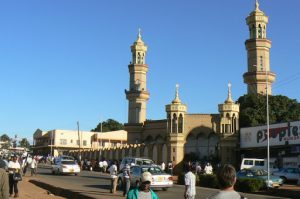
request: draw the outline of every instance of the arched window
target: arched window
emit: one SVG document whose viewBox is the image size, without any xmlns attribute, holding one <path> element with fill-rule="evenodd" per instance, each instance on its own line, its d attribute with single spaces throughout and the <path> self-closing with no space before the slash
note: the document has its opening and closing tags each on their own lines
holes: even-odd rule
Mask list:
<svg viewBox="0 0 300 199">
<path fill-rule="evenodd" d="M 258 30 L 258 38 L 262 38 L 262 28 L 260 24 L 259 23 Z"/>
<path fill-rule="evenodd" d="M 255 25 L 253 25 L 251 31 L 251 38 L 256 38 L 256 30 Z"/>
<path fill-rule="evenodd" d="M 170 134 L 172 131 L 171 132 L 172 129 L 172 125 L 171 121 L 172 123 L 171 119 L 171 115 L 169 113 L 167 116 L 167 130 Z"/>
<path fill-rule="evenodd" d="M 177 124 L 178 120 L 177 122 L 177 116 L 174 112 L 172 122 L 172 133 L 177 133 L 177 126 L 178 128 Z"/>
<path fill-rule="evenodd" d="M 183 133 L 183 118 L 182 114 L 180 114 L 178 120 L 178 133 Z"/>
</svg>

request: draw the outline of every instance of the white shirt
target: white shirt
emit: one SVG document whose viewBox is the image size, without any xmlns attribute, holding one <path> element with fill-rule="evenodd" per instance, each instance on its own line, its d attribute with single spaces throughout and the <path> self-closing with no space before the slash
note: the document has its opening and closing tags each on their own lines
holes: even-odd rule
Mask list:
<svg viewBox="0 0 300 199">
<path fill-rule="evenodd" d="M 189 172 L 185 174 L 185 185 L 188 186 L 187 191 L 187 193 L 185 193 L 189 196 L 195 196 L 196 194 L 196 177 L 190 170 Z"/>
<path fill-rule="evenodd" d="M 112 179 L 113 178 L 117 178 L 117 166 L 114 164 L 110 166 L 109 171 Z"/>
<path fill-rule="evenodd" d="M 37 161 L 34 159 L 32 160 L 30 166 L 31 164 L 31 168 L 37 168 Z"/>
<path fill-rule="evenodd" d="M 101 160 L 99 163 L 99 167 L 102 168 L 103 166 L 103 162 Z"/>
<path fill-rule="evenodd" d="M 161 165 L 161 169 L 164 171 L 165 169 L 165 165 L 164 161 Z"/>
<path fill-rule="evenodd" d="M 16 162 L 10 161 L 8 165 L 8 168 L 13 169 L 19 169 L 19 171 L 21 167 L 20 166 L 19 162 Z M 9 171 L 9 173 L 13 173 L 15 171 Z"/>
</svg>

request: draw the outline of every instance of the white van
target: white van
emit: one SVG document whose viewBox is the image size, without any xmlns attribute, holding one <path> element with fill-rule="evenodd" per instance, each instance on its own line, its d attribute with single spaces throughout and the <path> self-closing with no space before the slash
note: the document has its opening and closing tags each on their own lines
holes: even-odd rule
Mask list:
<svg viewBox="0 0 300 199">
<path fill-rule="evenodd" d="M 242 162 L 241 163 L 241 170 L 244 169 L 262 169 L 267 170 L 267 159 L 248 158 L 247 158 L 243 158 Z M 270 173 L 271 173 L 278 170 L 275 165 L 275 158 L 270 158 L 269 166 L 270 168 Z"/>
<path fill-rule="evenodd" d="M 266 169 L 267 167 L 267 165 L 265 163 L 265 159 L 261 159 L 249 158 L 243 158 L 241 164 L 241 169 L 240 167 L 241 171 L 243 169 Z"/>
</svg>

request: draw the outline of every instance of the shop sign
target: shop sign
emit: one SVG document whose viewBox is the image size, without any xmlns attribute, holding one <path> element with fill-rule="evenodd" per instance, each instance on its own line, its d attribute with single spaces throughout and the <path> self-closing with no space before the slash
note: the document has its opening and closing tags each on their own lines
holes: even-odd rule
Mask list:
<svg viewBox="0 0 300 199">
<path fill-rule="evenodd" d="M 289 144 L 300 144 L 300 121 L 294 121 L 296 122 L 281 123 L 277 124 L 273 124 L 269 126 L 269 140 L 270 146 L 277 146 Z M 267 126 L 259 126 L 257 127 L 241 128 L 240 133 L 240 144 L 241 148 L 262 147 L 267 146 Z"/>
</svg>

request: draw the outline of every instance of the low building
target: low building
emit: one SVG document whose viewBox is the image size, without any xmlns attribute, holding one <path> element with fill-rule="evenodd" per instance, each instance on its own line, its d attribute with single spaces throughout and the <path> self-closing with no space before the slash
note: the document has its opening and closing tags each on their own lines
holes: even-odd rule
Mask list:
<svg viewBox="0 0 300 199">
<path fill-rule="evenodd" d="M 279 167 L 289 167 L 298 168 L 298 165 L 300 165 L 300 121 L 294 121 L 292 122 L 280 123 L 269 125 L 269 138 L 270 154 L 270 158 L 271 162 Z M 267 158 L 267 126 L 261 126 L 245 128 L 241 128 L 240 133 L 240 140 L 241 156 L 249 158 Z"/>
<path fill-rule="evenodd" d="M 33 136 L 34 142 L 33 146 L 33 150 L 34 154 L 38 154 L 45 155 L 51 154 L 54 156 L 58 156 L 59 154 L 63 154 L 67 153 L 71 150 L 85 150 L 90 149 L 95 150 L 103 148 L 101 147 L 106 147 L 121 146 L 127 143 L 127 132 L 123 130 L 106 132 L 93 132 L 87 131 L 65 130 L 59 130 L 57 129 L 48 131 L 44 131 L 37 129 Z"/>
</svg>

